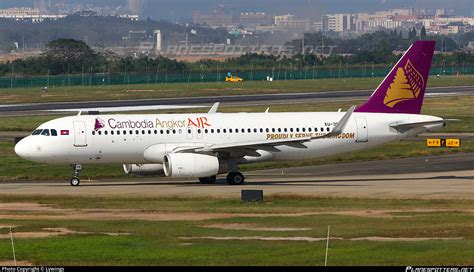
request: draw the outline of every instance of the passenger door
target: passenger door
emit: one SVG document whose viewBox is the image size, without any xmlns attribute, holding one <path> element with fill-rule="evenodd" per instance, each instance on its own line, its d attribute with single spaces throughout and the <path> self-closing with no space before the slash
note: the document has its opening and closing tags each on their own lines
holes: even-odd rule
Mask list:
<svg viewBox="0 0 474 272">
<path fill-rule="evenodd" d="M 74 146 L 77 147 L 85 147 L 87 146 L 86 131 L 85 122 L 83 121 L 75 121 L 73 122 L 74 130 Z"/>
</svg>

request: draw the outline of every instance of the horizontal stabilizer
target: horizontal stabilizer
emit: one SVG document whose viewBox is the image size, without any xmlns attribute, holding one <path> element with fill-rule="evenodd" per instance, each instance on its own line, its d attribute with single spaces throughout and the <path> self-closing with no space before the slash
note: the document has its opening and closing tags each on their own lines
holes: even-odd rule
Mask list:
<svg viewBox="0 0 474 272">
<path fill-rule="evenodd" d="M 457 121 L 461 121 L 457 119 L 442 119 L 438 120 L 420 122 L 410 122 L 394 123 L 389 126 L 401 132 L 404 132 L 414 128 L 416 128 L 433 125 L 437 125 L 444 124 L 448 122 Z"/>
</svg>

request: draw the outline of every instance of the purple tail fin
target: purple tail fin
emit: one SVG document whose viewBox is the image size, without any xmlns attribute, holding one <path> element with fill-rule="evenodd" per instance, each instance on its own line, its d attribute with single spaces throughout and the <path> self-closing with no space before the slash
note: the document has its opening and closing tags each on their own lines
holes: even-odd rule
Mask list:
<svg viewBox="0 0 474 272">
<path fill-rule="evenodd" d="M 396 113 L 420 114 L 429 73 L 434 52 L 435 46 L 435 41 L 416 41 L 405 53 L 378 87 L 369 99 L 361 106 L 356 109 L 356 112 Z"/>
</svg>

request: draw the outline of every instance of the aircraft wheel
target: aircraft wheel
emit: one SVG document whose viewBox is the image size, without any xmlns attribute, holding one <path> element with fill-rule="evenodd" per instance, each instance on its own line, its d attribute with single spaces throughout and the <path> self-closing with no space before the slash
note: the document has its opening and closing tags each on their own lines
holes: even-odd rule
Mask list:
<svg viewBox="0 0 474 272">
<path fill-rule="evenodd" d="M 203 184 L 214 184 L 216 180 L 216 176 L 210 176 L 212 177 L 200 178 L 199 177 L 199 181 Z"/>
<path fill-rule="evenodd" d="M 242 173 L 238 172 L 230 172 L 227 177 L 227 181 L 229 185 L 241 185 L 244 183 L 245 179 L 245 178 Z"/>
<path fill-rule="evenodd" d="M 78 178 L 72 178 L 70 181 L 71 186 L 74 186 L 75 187 L 80 185 L 80 179 Z"/>
</svg>

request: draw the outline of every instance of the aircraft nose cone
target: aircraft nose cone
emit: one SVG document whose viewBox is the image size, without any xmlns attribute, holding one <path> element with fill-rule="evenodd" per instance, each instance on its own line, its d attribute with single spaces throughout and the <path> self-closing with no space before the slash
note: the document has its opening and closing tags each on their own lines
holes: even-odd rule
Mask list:
<svg viewBox="0 0 474 272">
<path fill-rule="evenodd" d="M 26 159 L 29 157 L 30 149 L 29 151 L 29 146 L 26 139 L 27 138 L 23 139 L 15 145 L 15 153 L 20 157 L 24 159 Z"/>
</svg>

